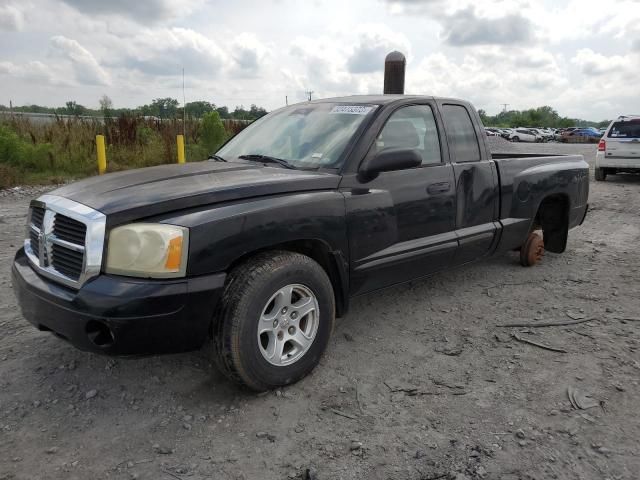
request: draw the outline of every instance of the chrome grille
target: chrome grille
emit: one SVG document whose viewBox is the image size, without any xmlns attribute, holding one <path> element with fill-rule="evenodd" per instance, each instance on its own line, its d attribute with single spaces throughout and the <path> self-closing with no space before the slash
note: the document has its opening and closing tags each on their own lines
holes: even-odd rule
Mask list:
<svg viewBox="0 0 640 480">
<path fill-rule="evenodd" d="M 45 213 L 45 209 L 40 207 L 32 206 L 31 209 L 31 222 L 36 228 L 40 229 L 42 226 L 44 218 Z"/>
<path fill-rule="evenodd" d="M 51 249 L 51 265 L 59 272 L 74 280 L 78 280 L 83 270 L 85 241 L 86 233 L 86 225 L 69 217 L 56 213 L 53 220 L 53 233 Z"/>
<path fill-rule="evenodd" d="M 54 220 L 53 227 L 53 232 L 56 237 L 65 241 L 80 245 L 85 245 L 86 225 L 71 218 L 56 213 Z"/>
<path fill-rule="evenodd" d="M 33 229 L 30 229 L 29 234 L 30 245 L 33 252 L 36 257 L 39 257 L 39 237 L 38 232 Z"/>
<path fill-rule="evenodd" d="M 51 247 L 52 252 L 51 265 L 59 272 L 75 280 L 77 280 L 82 272 L 84 259 L 84 252 L 71 250 L 55 243 L 53 243 Z"/>
<path fill-rule="evenodd" d="M 45 214 L 45 209 L 40 207 L 32 206 L 30 210 L 30 223 L 29 234 L 30 244 L 35 256 L 39 257 L 40 252 L 39 243 L 39 233 L 42 228 L 43 223 Z"/>
<path fill-rule="evenodd" d="M 89 279 L 99 274 L 101 265 L 106 217 L 101 213 L 84 205 L 64 198 L 51 195 L 44 195 L 31 204 L 27 237 L 25 241 L 25 252 L 32 266 L 41 274 L 77 289 Z"/>
</svg>

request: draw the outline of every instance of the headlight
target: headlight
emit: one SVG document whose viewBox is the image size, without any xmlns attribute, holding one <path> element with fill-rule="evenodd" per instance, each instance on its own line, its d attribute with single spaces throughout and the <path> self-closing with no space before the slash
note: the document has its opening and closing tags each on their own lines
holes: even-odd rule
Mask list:
<svg viewBox="0 0 640 480">
<path fill-rule="evenodd" d="M 188 229 L 183 227 L 165 224 L 135 223 L 114 228 L 109 235 L 106 272 L 121 275 L 140 277 L 162 278 L 181 277 L 185 275 L 188 249 Z"/>
</svg>

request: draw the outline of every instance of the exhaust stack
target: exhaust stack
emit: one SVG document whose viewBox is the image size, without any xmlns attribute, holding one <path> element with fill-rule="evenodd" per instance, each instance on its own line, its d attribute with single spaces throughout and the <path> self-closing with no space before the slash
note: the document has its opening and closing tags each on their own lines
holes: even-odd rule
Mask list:
<svg viewBox="0 0 640 480">
<path fill-rule="evenodd" d="M 404 94 L 405 79 L 406 59 L 402 52 L 394 51 L 387 55 L 385 59 L 384 78 L 384 85 L 383 94 Z"/>
</svg>

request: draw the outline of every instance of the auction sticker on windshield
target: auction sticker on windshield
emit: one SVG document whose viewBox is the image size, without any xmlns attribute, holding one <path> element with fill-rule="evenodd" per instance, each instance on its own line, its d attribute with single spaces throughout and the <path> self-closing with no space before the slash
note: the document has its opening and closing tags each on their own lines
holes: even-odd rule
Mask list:
<svg viewBox="0 0 640 480">
<path fill-rule="evenodd" d="M 335 105 L 329 113 L 336 114 L 348 114 L 365 115 L 369 113 L 373 108 L 373 106 L 353 105 Z"/>
</svg>

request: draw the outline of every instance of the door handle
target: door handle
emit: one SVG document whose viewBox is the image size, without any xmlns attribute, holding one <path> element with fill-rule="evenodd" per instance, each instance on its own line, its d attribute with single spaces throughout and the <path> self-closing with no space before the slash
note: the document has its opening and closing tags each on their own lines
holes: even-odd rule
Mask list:
<svg viewBox="0 0 640 480">
<path fill-rule="evenodd" d="M 427 187 L 427 192 L 430 194 L 435 195 L 445 193 L 449 191 L 451 187 L 450 183 L 448 182 L 442 182 L 438 183 L 435 183 L 428 186 Z"/>
</svg>

